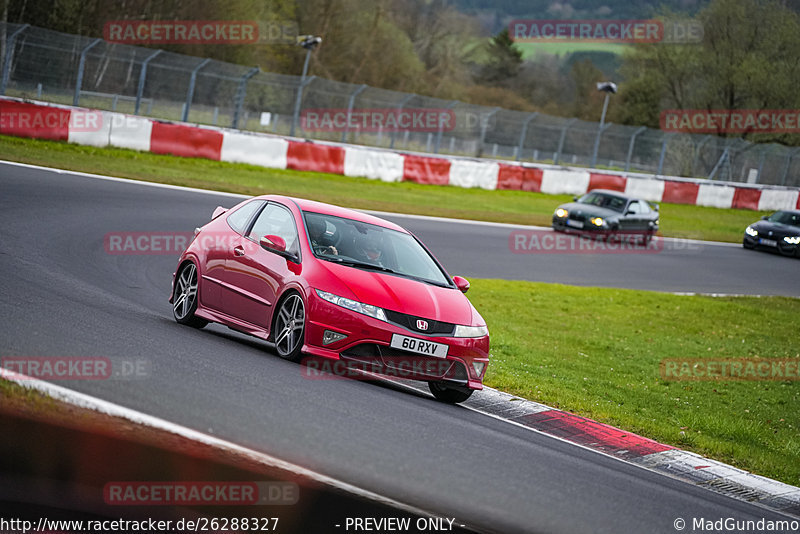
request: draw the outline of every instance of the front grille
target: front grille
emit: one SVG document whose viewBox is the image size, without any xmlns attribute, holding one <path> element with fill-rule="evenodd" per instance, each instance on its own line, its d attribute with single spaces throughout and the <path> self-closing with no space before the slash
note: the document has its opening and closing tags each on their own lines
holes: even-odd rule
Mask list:
<svg viewBox="0 0 800 534">
<path fill-rule="evenodd" d="M 455 324 L 409 315 L 385 309 L 384 310 L 387 318 L 391 323 L 416 333 L 428 335 L 451 336 L 455 333 Z M 427 330 L 417 329 L 417 320 L 425 321 L 428 325 Z"/>
<path fill-rule="evenodd" d="M 466 370 L 463 365 L 456 361 L 426 356 L 386 346 L 369 343 L 363 343 L 350 348 L 340 354 L 343 359 L 369 365 L 372 372 L 405 378 L 413 378 L 426 377 L 430 379 L 439 379 L 444 378 L 467 381 Z"/>
</svg>

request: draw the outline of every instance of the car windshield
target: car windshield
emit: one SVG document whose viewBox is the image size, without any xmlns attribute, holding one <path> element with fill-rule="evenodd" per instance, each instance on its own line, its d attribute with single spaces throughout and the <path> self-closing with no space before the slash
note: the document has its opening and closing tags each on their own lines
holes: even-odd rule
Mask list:
<svg viewBox="0 0 800 534">
<path fill-rule="evenodd" d="M 771 222 L 784 224 L 793 226 L 800 227 L 800 214 L 792 212 L 783 211 L 779 211 L 769 216 L 768 220 Z"/>
<path fill-rule="evenodd" d="M 445 287 L 451 287 L 452 283 L 426 249 L 410 234 L 355 220 L 312 212 L 304 212 L 304 217 L 311 245 L 315 256 L 323 260 L 344 264 L 356 268 L 381 271 Z"/>
<path fill-rule="evenodd" d="M 617 196 L 594 192 L 590 192 L 579 199 L 578 202 L 584 204 L 588 204 L 608 209 L 619 212 L 623 211 L 627 203 L 626 199 Z"/>
</svg>

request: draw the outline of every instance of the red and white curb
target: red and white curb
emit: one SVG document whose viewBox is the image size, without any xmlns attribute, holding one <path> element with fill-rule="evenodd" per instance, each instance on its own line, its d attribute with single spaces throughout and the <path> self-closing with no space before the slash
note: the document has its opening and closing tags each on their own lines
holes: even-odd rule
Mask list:
<svg viewBox="0 0 800 534">
<path fill-rule="evenodd" d="M 735 209 L 772 210 L 800 208 L 800 189 L 791 187 L 755 185 L 633 173 L 617 174 L 611 171 L 460 157 L 434 155 L 317 141 L 160 120 L 105 111 L 87 109 L 0 96 L 0 134 L 65 141 L 89 146 L 126 148 L 154 153 L 249 164 L 269 168 L 320 172 L 392 182 L 407 181 L 423 184 L 442 185 L 493 190 L 516 190 L 554 194 L 581 195 L 592 189 L 609 189 L 640 197 L 650 201 Z"/>
<path fill-rule="evenodd" d="M 604 454 L 737 499 L 753 503 L 794 516 L 800 517 L 800 488 L 748 472 L 718 461 L 710 459 L 595 421 L 487 387 L 460 405 L 465 408 Z M 392 382 L 416 391 L 427 392 L 427 388 L 411 381 L 392 379 Z"/>
</svg>

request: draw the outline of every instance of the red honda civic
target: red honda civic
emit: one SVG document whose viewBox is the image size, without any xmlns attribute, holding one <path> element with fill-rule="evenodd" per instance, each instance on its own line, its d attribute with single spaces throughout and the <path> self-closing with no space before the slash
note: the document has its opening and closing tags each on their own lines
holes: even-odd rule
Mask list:
<svg viewBox="0 0 800 534">
<path fill-rule="evenodd" d="M 213 321 L 269 341 L 282 358 L 298 362 L 303 354 L 318 361 L 340 364 L 392 376 L 427 381 L 432 394 L 439 400 L 454 403 L 465 401 L 475 389 L 481 389 L 489 355 L 489 336 L 486 323 L 464 294 L 469 288 L 468 280 L 450 275 L 416 237 L 398 225 L 367 214 L 327 204 L 300 199 L 269 195 L 249 199 L 228 210 L 218 206 L 210 222 L 195 232 L 195 237 L 179 259 L 170 300 L 176 322 L 200 328 Z"/>
</svg>

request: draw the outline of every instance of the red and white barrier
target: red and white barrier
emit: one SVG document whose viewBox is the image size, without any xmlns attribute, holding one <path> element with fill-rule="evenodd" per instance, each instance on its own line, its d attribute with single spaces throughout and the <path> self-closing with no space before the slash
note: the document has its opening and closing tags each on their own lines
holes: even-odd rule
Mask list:
<svg viewBox="0 0 800 534">
<path fill-rule="evenodd" d="M 156 153 L 251 164 L 270 168 L 303 170 L 377 179 L 388 182 L 409 181 L 424 184 L 540 192 L 551 194 L 581 195 L 592 189 L 610 189 L 656 202 L 687 204 L 714 207 L 759 210 L 800 209 L 799 188 L 736 184 L 671 177 L 643 177 L 590 170 L 453 157 L 415 154 L 337 144 L 296 140 L 256 133 L 247 133 L 203 126 L 161 121 L 117 113 L 91 110 L 0 97 L 0 134 L 65 141 L 92 146 L 112 146 Z"/>
<path fill-rule="evenodd" d="M 225 131 L 223 137 L 220 160 L 235 163 L 245 163 L 270 168 L 287 169 L 287 157 L 289 142 L 284 139 L 231 131 Z"/>
</svg>

